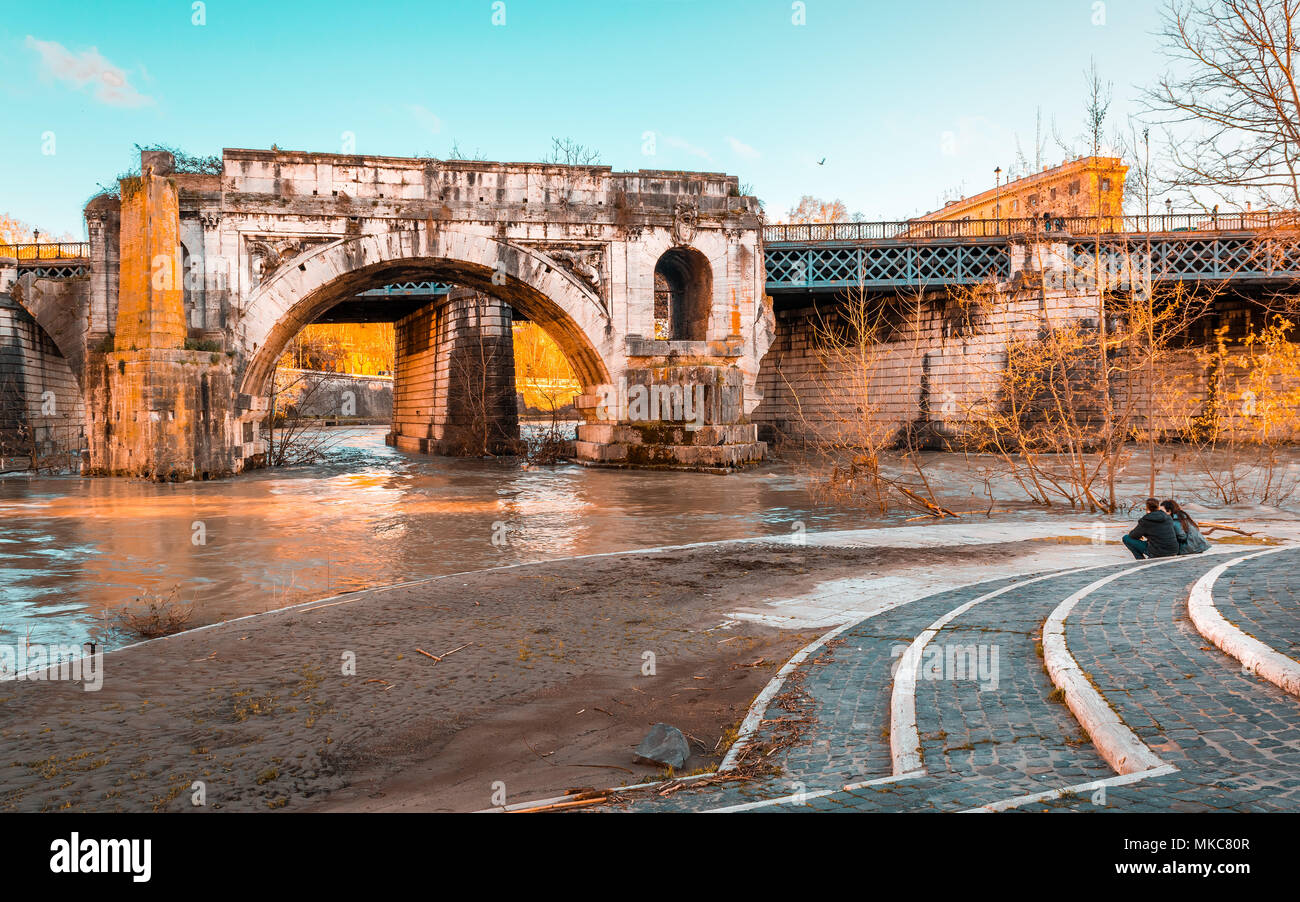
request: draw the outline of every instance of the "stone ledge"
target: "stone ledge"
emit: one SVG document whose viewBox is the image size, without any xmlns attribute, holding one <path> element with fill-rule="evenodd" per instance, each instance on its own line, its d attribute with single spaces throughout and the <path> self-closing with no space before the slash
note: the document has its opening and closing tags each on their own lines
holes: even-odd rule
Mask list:
<svg viewBox="0 0 1300 902">
<path fill-rule="evenodd" d="M 612 443 L 607 444 L 578 440 L 575 444 L 575 454 L 579 463 L 597 466 L 614 466 L 711 472 L 726 472 L 762 461 L 767 450 L 764 442 L 704 446 Z"/>
<path fill-rule="evenodd" d="M 636 336 L 626 336 L 625 343 L 627 356 L 631 358 L 738 358 L 744 356 L 744 342 L 740 338 L 709 341 L 675 341 L 647 339 Z"/>
<path fill-rule="evenodd" d="M 702 447 L 753 443 L 757 441 L 758 424 L 732 424 L 704 425 L 697 429 L 689 429 L 681 423 L 658 423 L 612 424 L 596 423 L 592 424 L 580 424 L 577 428 L 578 439 L 591 443 L 605 444 L 616 443 L 639 445 L 658 444 L 662 445 Z"/>
</svg>

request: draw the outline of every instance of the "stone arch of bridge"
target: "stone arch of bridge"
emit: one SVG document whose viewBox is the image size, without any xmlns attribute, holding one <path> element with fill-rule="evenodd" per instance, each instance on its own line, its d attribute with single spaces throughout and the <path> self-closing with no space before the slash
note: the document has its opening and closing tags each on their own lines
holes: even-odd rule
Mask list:
<svg viewBox="0 0 1300 902">
<path fill-rule="evenodd" d="M 69 315 L 65 282 L 41 279 L 32 275 L 24 275 L 10 288 L 10 298 L 32 318 L 43 335 L 66 362 L 79 391 L 83 391 L 83 368 L 85 357 L 83 325 L 77 316 Z"/>
<path fill-rule="evenodd" d="M 5 320 L 7 336 L 0 339 L 0 444 L 7 444 L 21 434 L 21 454 L 38 447 L 44 453 L 81 450 L 84 441 L 86 403 L 83 367 L 85 349 L 80 320 L 69 312 L 69 282 L 42 279 L 28 273 L 11 286 L 0 319 Z"/>
<path fill-rule="evenodd" d="M 540 252 L 469 232 L 413 230 L 341 239 L 303 253 L 285 264 L 250 295 L 243 313 L 241 342 L 250 355 L 239 383 L 239 392 L 256 397 L 266 395 L 277 362 L 294 336 L 328 309 L 369 289 L 396 282 L 426 280 L 446 282 L 492 294 L 541 327 L 557 344 L 585 388 L 610 383 L 614 332 L 605 303 L 569 273 Z"/>
</svg>

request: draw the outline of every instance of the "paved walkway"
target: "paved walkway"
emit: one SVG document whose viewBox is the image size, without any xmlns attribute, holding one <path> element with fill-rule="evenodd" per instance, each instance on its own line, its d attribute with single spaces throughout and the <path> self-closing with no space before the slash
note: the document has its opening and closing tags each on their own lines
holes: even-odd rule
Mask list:
<svg viewBox="0 0 1300 902">
<path fill-rule="evenodd" d="M 1078 808 L 1092 810 L 1300 810 L 1300 700 L 1241 670 L 1238 663 L 1204 641 L 1187 618 L 1186 601 L 1193 582 L 1232 555 L 1209 554 L 1170 561 L 1140 571 L 1132 561 L 1099 568 L 1006 578 L 940 593 L 877 614 L 849 628 L 806 660 L 768 709 L 752 741 L 764 745 L 787 743 L 769 757 L 784 773 L 751 781 L 679 790 L 667 798 L 636 796 L 626 807 L 636 810 L 678 810 L 869 811 Z M 1128 728 L 1166 764 L 1158 771 L 1118 778 L 1065 705 L 1046 671 L 1040 648 L 1042 624 L 1064 600 L 1112 573 L 1117 577 L 1080 598 L 1066 621 L 1066 644 L 1079 666 Z M 1221 608 L 1251 621 L 1275 647 L 1294 649 L 1298 621 L 1295 598 L 1300 594 L 1300 549 L 1238 564 L 1214 598 Z"/>
</svg>

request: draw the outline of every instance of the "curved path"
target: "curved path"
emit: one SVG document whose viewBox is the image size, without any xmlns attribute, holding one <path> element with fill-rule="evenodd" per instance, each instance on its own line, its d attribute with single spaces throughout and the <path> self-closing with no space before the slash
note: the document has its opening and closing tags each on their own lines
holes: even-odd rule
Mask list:
<svg viewBox="0 0 1300 902">
<path fill-rule="evenodd" d="M 1187 613 L 1187 593 L 1174 595 L 1156 590 L 1151 581 L 1128 580 L 1082 600 L 1066 624 L 1067 641 L 1077 661 L 1126 726 L 1178 773 L 1159 777 L 1115 791 L 1112 802 L 1158 810 L 1294 810 L 1300 809 L 1300 700 L 1243 669 L 1239 662 L 1210 645 L 1196 630 Z M 1279 589 L 1250 566 L 1240 569 L 1235 591 L 1252 606 L 1265 604 Z M 1296 565 L 1300 552 L 1289 550 L 1256 560 L 1255 567 Z M 1286 577 L 1292 589 L 1300 587 L 1300 579 Z"/>
<path fill-rule="evenodd" d="M 1000 810 L 1010 808 L 1074 807 L 1137 810 L 1295 809 L 1300 807 L 1300 702 L 1242 669 L 1197 634 L 1186 613 L 1191 586 L 1230 557 L 1209 555 L 1015 577 L 939 593 L 860 622 L 810 654 L 800 670 L 801 690 L 776 695 L 752 739 L 761 745 L 794 733 L 798 738 L 769 757 L 784 770 L 780 776 L 678 791 L 666 799 L 633 797 L 630 808 L 710 810 Z M 1040 643 L 1045 626 L 1062 605 L 1061 636 L 1080 672 L 1149 756 L 1120 774 L 1092 742 L 1049 677 Z M 1254 599 L 1256 582 L 1267 595 L 1300 550 L 1264 557 L 1280 569 L 1255 580 L 1243 569 L 1234 592 Z M 1288 629 L 1283 615 L 1273 621 L 1278 630 Z"/>
<path fill-rule="evenodd" d="M 1228 561 L 1208 573 L 1194 586 L 1188 601 L 1189 616 L 1199 632 L 1216 646 L 1240 662 L 1244 670 L 1262 677 L 1292 695 L 1300 696 L 1300 603 L 1297 599 L 1300 582 L 1295 570 L 1296 560 L 1293 552 L 1277 556 L 1280 549 L 1272 549 Z"/>
</svg>

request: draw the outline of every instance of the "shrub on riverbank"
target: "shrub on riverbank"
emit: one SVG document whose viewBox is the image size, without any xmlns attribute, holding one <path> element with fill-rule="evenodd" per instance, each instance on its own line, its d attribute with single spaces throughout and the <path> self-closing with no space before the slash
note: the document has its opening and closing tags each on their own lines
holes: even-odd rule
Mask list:
<svg viewBox="0 0 1300 902">
<path fill-rule="evenodd" d="M 138 598 L 134 602 L 111 611 L 107 618 L 111 629 L 140 639 L 154 639 L 184 631 L 188 626 L 193 615 L 193 607 L 180 602 L 176 599 L 177 587 L 166 596 L 158 595 L 148 595 Z"/>
</svg>

